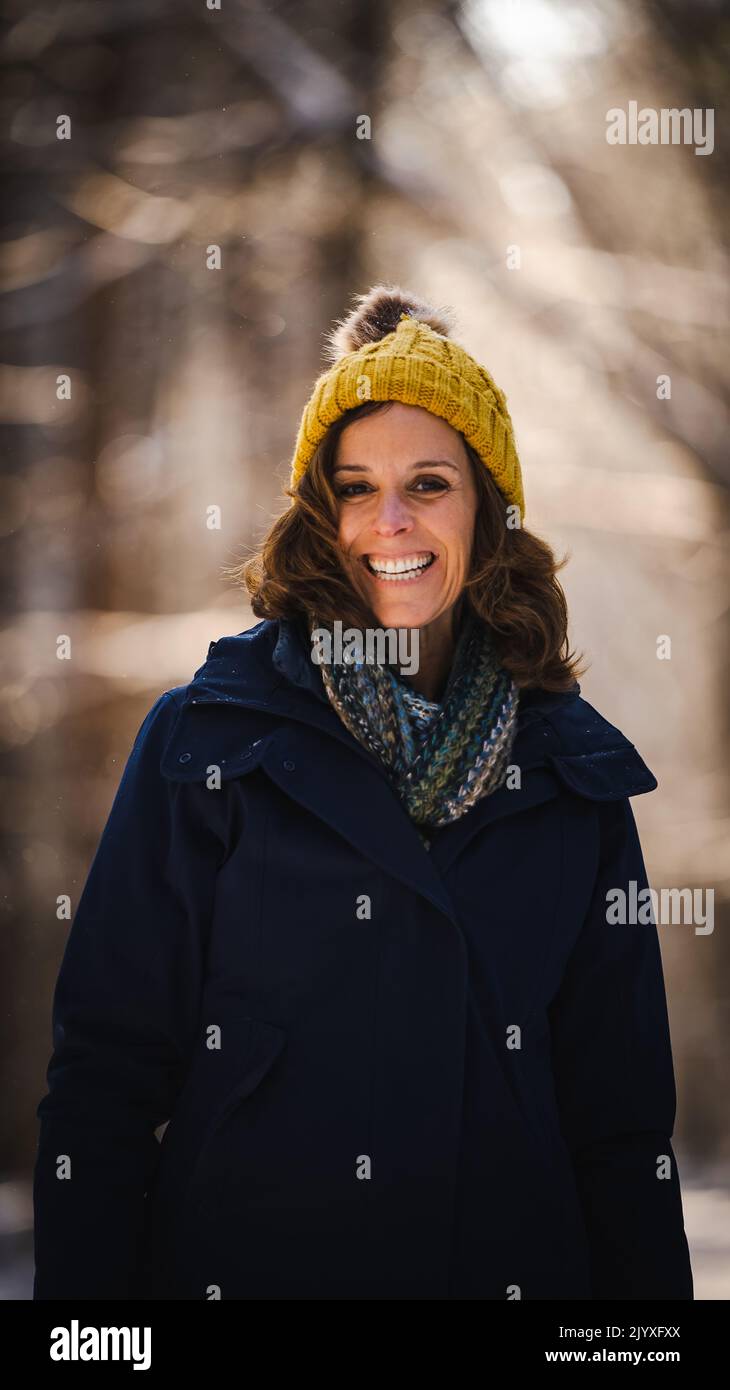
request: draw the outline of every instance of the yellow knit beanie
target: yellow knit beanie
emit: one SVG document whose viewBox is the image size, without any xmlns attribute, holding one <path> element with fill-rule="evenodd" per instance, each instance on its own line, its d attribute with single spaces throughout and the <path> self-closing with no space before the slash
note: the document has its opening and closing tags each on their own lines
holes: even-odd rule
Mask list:
<svg viewBox="0 0 730 1390">
<path fill-rule="evenodd" d="M 509 505 L 518 505 L 522 517 L 525 509 L 521 471 L 505 397 L 488 372 L 469 353 L 448 336 L 448 317 L 397 287 L 376 286 L 360 298 L 358 307 L 329 335 L 329 351 L 335 363 L 318 377 L 301 419 L 291 467 L 291 487 L 299 482 L 329 427 L 343 414 L 368 400 L 393 401 L 422 407 L 446 421 L 473 446 Z"/>
</svg>

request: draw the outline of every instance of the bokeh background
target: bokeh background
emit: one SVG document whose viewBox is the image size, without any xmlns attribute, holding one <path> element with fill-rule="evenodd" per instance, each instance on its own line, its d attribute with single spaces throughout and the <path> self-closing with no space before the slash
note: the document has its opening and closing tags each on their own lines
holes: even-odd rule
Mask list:
<svg viewBox="0 0 730 1390">
<path fill-rule="evenodd" d="M 652 885 L 715 891 L 715 931 L 703 936 L 683 921 L 660 926 L 679 1098 L 675 1138 L 699 1300 L 730 1295 L 730 1120 L 728 688 L 728 272 L 728 158 L 721 117 L 728 84 L 729 7 L 709 0 L 427 0 L 8 0 L 3 32 L 4 197 L 0 366 L 3 423 L 2 824 L 5 842 L 1 993 L 0 1297 L 31 1297 L 31 1172 L 51 1037 L 51 996 L 69 924 L 56 916 L 58 895 L 77 900 L 137 727 L 160 691 L 189 681 L 213 640 L 257 621 L 223 569 L 246 557 L 280 509 L 299 415 L 319 370 L 324 333 L 373 282 L 397 283 L 455 311 L 460 340 L 488 366 L 508 396 L 524 470 L 528 526 L 571 559 L 561 577 L 570 604 L 572 642 L 591 662 L 581 693 L 630 737 L 659 779 L 659 791 L 633 801 Z M 605 113 L 635 100 L 640 107 L 714 110 L 714 152 L 697 156 L 692 145 L 609 145 Z M 657 659 L 658 638 L 671 638 L 671 660 Z"/>
</svg>

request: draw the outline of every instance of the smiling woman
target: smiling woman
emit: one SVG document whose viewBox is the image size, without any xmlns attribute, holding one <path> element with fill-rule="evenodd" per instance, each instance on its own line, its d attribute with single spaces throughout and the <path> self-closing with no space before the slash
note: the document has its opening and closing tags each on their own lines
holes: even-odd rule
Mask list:
<svg viewBox="0 0 730 1390">
<path fill-rule="evenodd" d="M 506 399 L 487 372 L 465 354 L 466 368 L 456 356 L 461 350 L 448 337 L 448 317 L 401 290 L 375 287 L 328 337 L 328 355 L 347 369 L 348 379 L 338 386 L 337 402 L 351 394 L 355 403 L 339 410 L 327 372 L 319 379 L 302 420 L 288 492 L 294 503 L 273 524 L 258 555 L 228 572 L 247 585 L 255 615 L 268 619 L 341 620 L 347 627 L 419 627 L 421 668 L 412 685 L 431 698 L 444 692 L 456 634 L 468 610 L 488 625 L 496 655 L 520 687 L 567 691 L 583 671 L 569 647 L 567 605 L 556 574 L 566 561 L 558 562 L 548 544 L 524 528 L 524 495 Z M 452 389 L 457 368 L 467 371 L 464 402 L 432 388 L 393 385 L 393 365 L 400 360 L 398 381 L 415 380 L 418 351 L 432 356 L 443 345 Z M 474 424 L 463 433 L 446 419 L 466 420 L 470 398 L 475 404 Z M 390 377 L 374 359 L 373 349 L 388 344 Z M 395 398 L 395 391 L 416 400 L 420 394 L 429 407 Z M 361 401 L 363 387 L 382 396 Z"/>
<path fill-rule="evenodd" d="M 215 641 L 190 684 L 162 693 L 140 728 L 71 929 L 54 1002 L 54 1044 L 35 1175 L 37 1298 L 264 1299 L 692 1299 L 693 1291 L 672 1136 L 675 1090 L 660 948 L 654 919 L 626 928 L 607 919 L 607 901 L 648 881 L 629 798 L 657 785 L 632 742 L 582 698 L 567 640 L 567 611 L 550 546 L 525 530 L 522 476 L 505 398 L 486 370 L 452 339 L 442 315 L 397 288 L 376 287 L 331 335 L 332 363 L 305 406 L 292 466 L 290 505 L 242 573 L 260 620 L 252 629 Z M 419 633 L 419 666 L 406 676 L 388 660 L 313 660 L 313 632 L 384 629 Z"/>
</svg>

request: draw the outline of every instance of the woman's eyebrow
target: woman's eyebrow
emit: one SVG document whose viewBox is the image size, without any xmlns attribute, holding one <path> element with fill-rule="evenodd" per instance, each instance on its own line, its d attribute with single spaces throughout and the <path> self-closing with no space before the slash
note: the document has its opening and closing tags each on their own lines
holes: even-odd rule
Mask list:
<svg viewBox="0 0 730 1390">
<path fill-rule="evenodd" d="M 458 473 L 460 471 L 457 465 L 448 460 L 436 459 L 434 460 L 420 460 L 413 463 L 409 466 L 411 470 L 426 467 L 445 467 L 450 468 Z M 335 466 L 334 473 L 346 470 L 363 472 L 368 471 L 368 465 L 352 463 L 340 463 Z"/>
</svg>

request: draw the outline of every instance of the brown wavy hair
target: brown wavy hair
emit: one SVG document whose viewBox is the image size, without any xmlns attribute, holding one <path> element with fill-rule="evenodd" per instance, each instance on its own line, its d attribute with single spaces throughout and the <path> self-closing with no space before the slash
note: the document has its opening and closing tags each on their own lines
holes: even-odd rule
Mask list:
<svg viewBox="0 0 730 1390">
<path fill-rule="evenodd" d="M 586 669 L 569 647 L 567 603 L 556 573 L 567 563 L 567 556 L 558 562 L 548 544 L 522 527 L 509 528 L 505 521 L 505 500 L 476 452 L 461 435 L 471 465 L 478 498 L 470 570 L 457 607 L 456 630 L 467 603 L 489 626 L 502 664 L 520 688 L 538 687 L 553 691 L 568 691 Z M 284 487 L 291 504 L 273 523 L 259 550 L 249 559 L 223 572 L 248 590 L 254 615 L 263 619 L 304 619 L 313 612 L 322 623 L 340 620 L 344 627 L 379 628 L 379 620 L 364 598 L 354 590 L 342 562 L 338 543 L 339 503 L 332 481 L 340 434 L 357 418 L 389 407 L 389 402 L 367 401 L 343 414 L 328 430 L 296 488 Z"/>
</svg>

